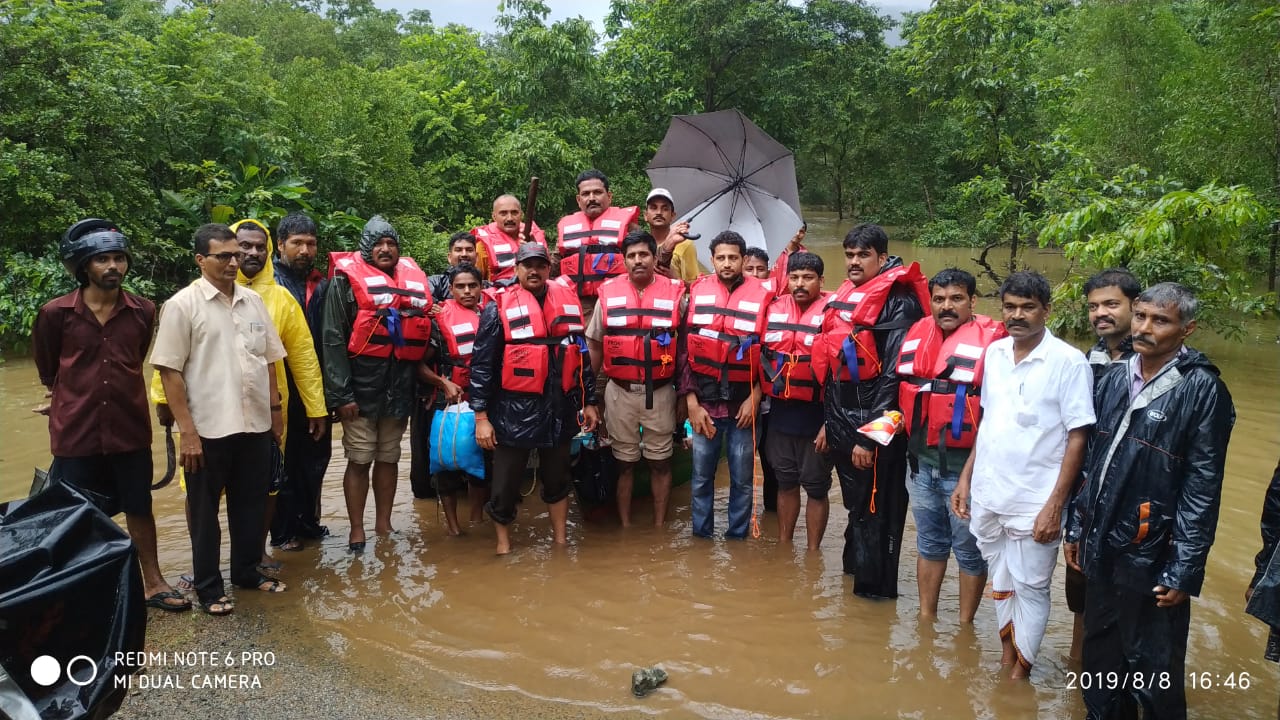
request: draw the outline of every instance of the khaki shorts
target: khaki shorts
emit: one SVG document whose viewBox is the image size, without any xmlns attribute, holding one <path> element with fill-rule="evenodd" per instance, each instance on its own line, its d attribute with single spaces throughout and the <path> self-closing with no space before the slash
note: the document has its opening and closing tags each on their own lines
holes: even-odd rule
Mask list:
<svg viewBox="0 0 1280 720">
<path fill-rule="evenodd" d="M 605 424 L 612 443 L 613 456 L 621 462 L 638 462 L 643 457 L 649 460 L 663 460 L 671 457 L 673 450 L 673 435 L 675 423 L 675 391 L 670 381 L 662 382 L 654 386 L 652 409 L 645 409 L 645 393 L 642 383 L 634 384 L 635 390 L 627 389 L 633 384 L 610 381 L 605 391 Z M 641 442 L 641 428 L 643 428 L 643 446 Z"/>
<path fill-rule="evenodd" d="M 342 443 L 347 460 L 356 464 L 368 464 L 372 462 L 395 463 L 401 458 L 401 443 L 409 418 L 382 418 L 375 420 L 360 416 L 356 420 L 342 423 L 343 431 Z"/>
</svg>

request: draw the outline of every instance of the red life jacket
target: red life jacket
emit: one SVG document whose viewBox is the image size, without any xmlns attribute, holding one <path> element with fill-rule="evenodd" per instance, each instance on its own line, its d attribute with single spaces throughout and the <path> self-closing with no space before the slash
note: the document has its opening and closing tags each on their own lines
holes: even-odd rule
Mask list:
<svg viewBox="0 0 1280 720">
<path fill-rule="evenodd" d="M 625 273 L 625 265 L 619 247 L 630 226 L 637 222 L 639 212 L 636 206 L 621 208 L 610 206 L 593 222 L 582 212 L 563 217 L 558 224 L 557 249 L 561 256 L 559 274 L 570 278 L 577 284 L 579 294 L 585 297 L 597 295 L 599 285 L 607 278 Z"/>
<path fill-rule="evenodd" d="M 487 225 L 474 228 L 471 233 L 486 251 L 488 279 L 491 283 L 515 277 L 515 256 L 520 244 L 518 240 L 505 233 L 495 221 Z M 544 232 L 534 222 L 531 233 L 533 240 L 545 248 L 547 244 Z"/>
<path fill-rule="evenodd" d="M 788 294 L 775 299 L 768 307 L 765 332 L 762 339 L 761 362 L 762 388 L 767 395 L 788 400 L 810 401 L 820 397 L 821 380 L 812 370 L 812 358 L 815 340 L 821 332 L 825 309 L 832 294 L 824 292 L 802 312 L 792 295 Z"/>
<path fill-rule="evenodd" d="M 870 280 L 856 287 L 847 279 L 827 303 L 828 312 L 824 321 L 821 358 L 815 358 L 814 366 L 820 377 L 826 378 L 829 371 L 839 382 L 855 382 L 869 380 L 881 374 L 882 366 L 874 340 L 873 330 L 890 328 L 877 326 L 877 321 L 894 284 L 902 284 L 914 291 L 923 309 L 929 309 L 928 281 L 919 270 L 918 264 L 913 262 L 910 266 L 899 266 L 881 272 Z M 850 374 L 849 366 L 856 358 L 857 376 Z"/>
<path fill-rule="evenodd" d="M 902 345 L 897 364 L 897 373 L 902 379 L 899 386 L 899 403 L 908 433 L 914 435 L 924 432 L 923 445 L 940 448 L 972 448 L 981 414 L 979 400 L 985 350 L 993 341 L 1005 336 L 1004 326 L 988 317 L 975 314 L 972 320 L 959 327 L 945 339 L 932 316 L 923 318 L 911 327 Z"/>
<path fill-rule="evenodd" d="M 721 399 L 728 399 L 728 383 L 751 383 L 759 363 L 759 340 L 764 328 L 764 313 L 769 301 L 769 293 L 758 279 L 745 276 L 731 295 L 715 274 L 700 276 L 690 287 L 690 300 L 687 319 L 687 348 L 691 369 L 698 375 L 713 379 L 720 387 Z"/>
<path fill-rule="evenodd" d="M 586 348 L 581 334 L 584 330 L 580 301 L 571 284 L 557 279 L 547 284 L 547 292 L 541 304 L 533 294 L 517 285 L 506 288 L 497 296 L 498 311 L 505 338 L 500 387 L 511 392 L 542 394 L 549 392 L 568 392 L 581 384 L 582 354 Z M 550 373 L 557 364 L 562 369 L 558 387 L 549 387 Z"/>
<path fill-rule="evenodd" d="M 445 352 L 438 360 L 440 374 L 462 388 L 466 398 L 470 381 L 470 362 L 479 322 L 479 312 L 487 301 L 487 296 L 482 296 L 481 301 L 476 310 L 469 310 L 456 301 L 451 299 L 442 304 L 441 312 L 436 316 L 435 320 L 445 342 Z"/>
<path fill-rule="evenodd" d="M 404 255 L 399 259 L 394 278 L 363 259 L 359 252 L 332 252 L 330 256 L 330 274 L 339 273 L 347 277 L 353 292 L 358 308 L 348 346 L 349 355 L 388 358 L 394 354 L 398 360 L 415 361 L 422 359 L 431 333 L 431 321 L 428 314 L 433 302 L 427 290 L 427 277 L 412 258 Z M 396 348 L 395 341 L 387 326 L 397 324 L 404 344 Z"/>
<path fill-rule="evenodd" d="M 651 408 L 654 382 L 670 380 L 675 372 L 676 330 L 680 323 L 679 306 L 685 288 L 681 281 L 657 275 L 641 295 L 635 288 L 628 277 L 622 276 L 605 281 L 599 288 L 598 312 L 603 312 L 603 373 L 612 379 L 627 382 L 642 382 L 646 384 L 646 408 Z"/>
</svg>

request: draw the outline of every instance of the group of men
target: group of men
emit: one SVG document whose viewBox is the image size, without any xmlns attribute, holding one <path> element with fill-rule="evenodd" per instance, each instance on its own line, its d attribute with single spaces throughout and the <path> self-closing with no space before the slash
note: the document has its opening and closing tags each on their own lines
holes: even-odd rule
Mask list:
<svg viewBox="0 0 1280 720">
<path fill-rule="evenodd" d="M 1085 691 L 1091 714 L 1101 718 L 1135 700 L 1161 718 L 1179 713 L 1190 595 L 1198 594 L 1216 519 L 1226 445 L 1234 418 L 1230 397 L 1207 358 L 1182 343 L 1195 330 L 1197 303 L 1190 290 L 1167 282 L 1144 291 L 1126 271 L 1102 272 L 1086 286 L 1091 320 L 1101 339 L 1088 358 L 1049 332 L 1050 286 L 1037 272 L 1014 272 L 999 289 L 1002 323 L 975 313 L 976 280 L 964 270 L 946 269 L 930 279 L 888 252 L 887 234 L 875 224 L 858 225 L 843 239 L 846 279 L 833 293 L 824 290 L 824 261 L 804 248 L 802 227 L 773 266 L 732 230 L 709 239 L 712 272 L 701 275 L 687 223 L 674 223 L 676 199 L 661 187 L 649 192 L 645 209 L 613 206 L 607 177 L 592 169 L 577 178 L 577 212 L 560 220 L 554 249 L 509 194 L 494 201 L 492 224 L 450 238 L 448 271 L 430 278 L 401 250 L 398 232 L 379 216 L 365 226 L 357 252 L 331 253 L 328 278 L 315 271 L 317 228 L 304 214 L 287 215 L 277 227 L 278 248 L 257 221 L 200 227 L 193 248 L 202 275 L 163 306 L 150 359 L 160 375 L 160 418 L 179 427 L 194 570 L 190 581 L 204 610 L 221 615 L 234 609 L 218 568 L 220 496 L 227 497 L 234 585 L 282 592 L 264 541 L 286 551 L 327 532 L 319 523 L 319 482 L 328 460 L 330 414 L 342 421 L 350 552 L 364 551 L 367 492 L 374 490 L 374 534 L 390 533 L 402 438 L 410 417 L 466 400 L 475 414 L 475 442 L 485 453 L 484 475 L 442 471 L 433 478 L 451 535 L 459 532 L 456 493 L 468 487 L 473 521 L 482 509 L 494 521 L 498 554 L 507 553 L 526 467 L 535 449 L 555 543 L 566 542 L 571 439 L 586 432 L 606 435 L 618 468 L 617 509 L 622 525 L 630 525 L 633 470 L 642 459 L 650 465 L 655 525 L 668 517 L 674 438 L 686 417 L 692 430 L 691 532 L 702 538 L 715 534 L 714 479 L 722 456 L 729 466 L 728 539 L 758 533 L 759 497 L 753 497 L 757 447 L 773 481 L 780 538 L 791 542 L 805 497 L 807 547 L 816 551 L 826 529 L 833 468 L 849 518 L 842 561 L 859 597 L 897 598 L 898 560 L 910 495 L 916 523 L 921 614 L 933 617 L 951 552 L 960 566 L 960 616 L 971 622 L 990 578 L 1006 663 L 1014 677 L 1028 676 L 1048 620 L 1051 579 L 1064 533 L 1071 610 L 1081 612 L 1085 672 L 1168 672 L 1168 685 Z M 44 306 L 33 331 L 41 380 L 52 389 L 51 439 L 66 481 L 120 498 L 139 549 L 149 604 L 170 611 L 191 606 L 158 572 L 150 503 L 150 428 L 139 380 L 155 317 L 154 305 L 119 288 L 132 260 L 125 237 L 107 221 L 89 220 L 66 231 L 61 254 L 81 288 Z M 433 441 L 428 424 L 412 445 L 417 454 Z M 887 424 L 891 430 L 878 440 L 868 427 Z"/>
</svg>

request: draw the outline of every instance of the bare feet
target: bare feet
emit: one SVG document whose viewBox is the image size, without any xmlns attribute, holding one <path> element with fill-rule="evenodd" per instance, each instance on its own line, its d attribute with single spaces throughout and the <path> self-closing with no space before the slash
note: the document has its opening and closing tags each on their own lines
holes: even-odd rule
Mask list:
<svg viewBox="0 0 1280 720">
<path fill-rule="evenodd" d="M 500 556 L 510 554 L 511 550 L 509 527 L 501 524 L 495 523 L 495 530 L 497 539 L 496 550 L 496 554 Z"/>
<path fill-rule="evenodd" d="M 375 525 L 375 534 L 379 536 L 384 536 L 389 535 L 395 532 L 393 528 L 389 525 L 383 527 L 379 527 Z"/>
</svg>

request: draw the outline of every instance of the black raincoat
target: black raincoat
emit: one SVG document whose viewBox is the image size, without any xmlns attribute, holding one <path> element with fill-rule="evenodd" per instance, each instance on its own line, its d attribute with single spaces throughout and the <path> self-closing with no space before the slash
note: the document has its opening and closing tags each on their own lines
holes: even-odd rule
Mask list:
<svg viewBox="0 0 1280 720">
<path fill-rule="evenodd" d="M 1278 464 L 1265 496 L 1261 519 L 1262 548 L 1255 558 L 1256 571 L 1249 585 L 1253 592 L 1246 611 L 1271 626 L 1273 637 L 1280 626 L 1280 553 L 1276 552 L 1280 544 L 1280 464 Z"/>
<path fill-rule="evenodd" d="M 1084 482 L 1074 502 L 1068 523 L 1067 541 L 1080 543 L 1080 563 L 1089 580 L 1111 583 L 1148 594 L 1158 584 L 1196 596 L 1201 592 L 1207 557 L 1215 536 L 1227 446 L 1236 416 L 1231 397 L 1215 366 L 1201 353 L 1187 347 L 1174 363 L 1154 378 L 1130 401 L 1132 378 L 1129 363 L 1115 363 L 1095 386 L 1095 408 L 1098 419 L 1085 461 Z"/>
<path fill-rule="evenodd" d="M 471 407 L 478 412 L 487 412 L 499 445 L 520 448 L 550 448 L 566 443 L 578 432 L 577 414 L 583 405 L 582 398 L 585 390 L 586 404 L 597 405 L 594 377 L 588 356 L 583 355 L 582 388 L 574 388 L 566 394 L 560 389 L 561 366 L 553 354 L 546 390 L 540 394 L 510 392 L 501 388 L 505 336 L 498 315 L 498 302 L 489 302 L 482 311 L 471 361 Z M 568 351 L 573 353 L 577 349 L 571 345 Z"/>
</svg>

